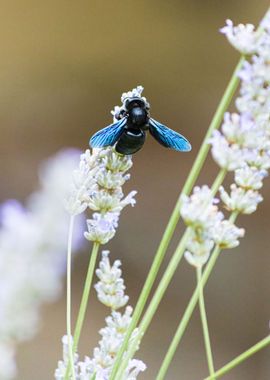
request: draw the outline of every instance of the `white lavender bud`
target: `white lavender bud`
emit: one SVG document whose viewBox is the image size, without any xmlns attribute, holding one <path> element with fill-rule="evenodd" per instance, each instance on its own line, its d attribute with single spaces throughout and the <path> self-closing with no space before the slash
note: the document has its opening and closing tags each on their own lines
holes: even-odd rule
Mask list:
<svg viewBox="0 0 270 380">
<path fill-rule="evenodd" d="M 100 262 L 99 267 L 96 271 L 96 274 L 100 281 L 95 285 L 95 287 L 99 301 L 105 305 L 115 310 L 124 306 L 127 304 L 129 297 L 125 293 L 125 288 L 124 281 L 121 276 L 122 276 L 122 272 L 120 268 L 121 264 L 119 260 L 114 261 L 113 265 L 111 266 L 109 258 L 109 251 L 102 251 L 102 259 Z"/>
<path fill-rule="evenodd" d="M 239 228 L 237 227 L 232 223 L 228 220 L 224 220 L 217 224 L 215 228 L 212 232 L 212 235 L 215 242 L 219 247 L 223 249 L 228 248 L 233 248 L 238 246 L 239 244 L 239 238 L 244 236 L 245 231 L 243 228 Z"/>
<path fill-rule="evenodd" d="M 140 360 L 134 359 L 130 360 L 130 361 L 124 374 L 124 379 L 129 380 L 136 380 L 140 372 L 144 372 L 145 371 L 147 367 L 146 367 L 145 363 Z"/>
<path fill-rule="evenodd" d="M 99 342 L 99 346 L 93 349 L 93 358 L 85 357 L 84 361 L 80 362 L 75 365 L 76 371 L 76 380 L 88 380 L 94 375 L 96 380 L 108 380 L 113 366 L 116 355 L 123 341 L 126 332 L 131 321 L 132 309 L 129 305 L 123 314 L 122 314 L 113 310 L 111 315 L 106 318 L 106 327 L 102 328 L 99 332 L 102 338 Z M 122 380 L 136 380 L 139 374 L 147 368 L 142 361 L 135 359 L 131 359 L 129 363 Z M 135 334 L 137 334 L 137 328 L 133 333 L 131 340 L 134 339 Z M 60 377 L 56 380 L 64 380 L 64 377 Z"/>
<path fill-rule="evenodd" d="M 97 212 L 93 214 L 92 219 L 87 219 L 87 225 L 88 231 L 83 235 L 89 240 L 104 244 L 108 242 L 115 235 L 120 214 L 124 207 L 128 205 L 134 206 L 136 202 L 134 198 L 136 191 L 132 191 L 125 198 L 122 189 L 123 184 L 130 178 L 130 174 L 125 174 L 128 169 L 132 166 L 132 161 L 130 156 L 121 156 L 115 153 L 111 147 L 99 151 L 97 158 L 96 156 L 94 179 L 93 178 L 92 188 L 88 188 L 87 193 L 87 207 L 92 210 Z"/>
<path fill-rule="evenodd" d="M 249 55 L 255 53 L 258 47 L 259 35 L 256 33 L 254 25 L 250 24 L 242 25 L 244 24 L 239 24 L 238 26 L 234 26 L 232 21 L 228 19 L 226 22 L 226 26 L 220 29 L 221 33 L 225 34 L 230 43 L 239 51 L 243 54 Z"/>
<path fill-rule="evenodd" d="M 215 242 L 212 240 L 212 236 L 209 235 L 209 231 L 201 228 L 197 230 L 191 230 L 191 237 L 189 238 L 184 256 L 189 263 L 190 264 L 196 267 L 200 267 L 207 262 Z"/>
<path fill-rule="evenodd" d="M 88 231 L 84 233 L 85 239 L 96 242 L 101 244 L 105 244 L 115 236 L 116 230 L 117 226 L 118 228 L 119 213 L 109 212 L 105 214 L 94 213 L 91 219 L 87 219 L 87 225 Z"/>
<path fill-rule="evenodd" d="M 113 115 L 113 119 L 115 123 L 117 121 L 122 117 L 121 114 L 124 111 L 126 111 L 126 101 L 127 99 L 136 97 L 137 98 L 141 98 L 145 103 L 148 108 L 150 108 L 150 106 L 145 97 L 142 96 L 142 93 L 144 88 L 141 86 L 137 86 L 136 88 L 132 89 L 132 90 L 122 94 L 121 99 L 122 105 L 120 106 L 115 106 L 111 113 Z"/>
<path fill-rule="evenodd" d="M 250 214 L 256 211 L 258 205 L 263 199 L 261 195 L 257 191 L 251 190 L 245 190 L 244 188 L 238 187 L 233 183 L 230 188 L 231 188 L 230 195 L 225 191 L 223 187 L 220 187 L 220 196 L 225 205 L 228 210 L 232 211 L 236 211 L 240 213 L 246 214 Z"/>
<path fill-rule="evenodd" d="M 86 150 L 84 154 L 82 154 L 80 159 L 79 168 L 73 172 L 73 180 L 71 184 L 69 196 L 66 198 L 65 204 L 67 211 L 72 215 L 76 215 L 81 213 L 85 211 L 88 206 L 90 193 L 97 187 L 96 182 L 95 174 L 102 168 L 98 166 L 99 151 L 95 150 L 91 155 L 90 150 Z"/>
<path fill-rule="evenodd" d="M 270 167 L 270 151 L 266 151 L 257 149 L 252 149 L 254 150 L 249 150 L 245 155 L 245 160 L 246 162 L 249 166 L 257 168 L 259 170 L 268 170 Z"/>
<path fill-rule="evenodd" d="M 251 86 L 251 87 L 255 85 L 257 86 L 261 86 L 265 83 L 269 83 L 270 81 L 270 68 L 266 60 L 262 56 L 258 56 L 254 55 L 251 60 L 251 62 L 246 61 L 244 62 L 242 67 L 239 71 L 238 73 L 238 77 L 247 85 Z"/>
<path fill-rule="evenodd" d="M 62 338 L 62 355 L 63 359 L 59 361 L 56 369 L 54 375 L 55 380 L 64 380 L 69 361 L 69 354 L 68 341 L 68 337 L 69 336 L 65 335 Z M 78 358 L 78 354 L 74 354 L 73 361 L 74 359 L 74 368 L 75 372 L 76 380 L 80 380 L 79 375 Z M 72 342 L 73 344 L 73 340 L 72 338 Z"/>
<path fill-rule="evenodd" d="M 229 144 L 234 144 L 240 148 L 244 148 L 252 149 L 257 148 L 262 149 L 269 148 L 269 140 L 265 141 L 265 131 L 259 128 L 251 117 L 250 114 L 246 113 L 240 115 L 236 113 L 226 113 L 224 116 L 224 122 L 221 129 L 226 139 Z M 244 157 L 244 150 L 242 153 L 242 161 Z"/>
<path fill-rule="evenodd" d="M 132 166 L 132 160 L 131 156 L 127 155 L 125 156 L 121 156 L 114 151 L 110 149 L 103 151 L 102 159 L 104 164 L 104 165 L 108 171 L 110 171 L 114 173 L 121 172 L 119 173 L 124 173 L 128 171 Z"/>
<path fill-rule="evenodd" d="M 232 171 L 242 166 L 243 162 L 243 156 L 244 152 L 241 150 L 237 144 L 230 145 L 224 136 L 223 137 L 219 131 L 215 131 L 209 141 L 212 145 L 212 150 L 211 150 L 213 158 L 220 167 L 225 169 L 229 171 Z"/>
<path fill-rule="evenodd" d="M 246 190 L 259 190 L 263 185 L 263 180 L 267 175 L 267 171 L 265 170 L 258 170 L 258 169 L 254 167 L 250 167 L 247 165 L 243 166 L 245 167 L 240 168 L 235 171 L 235 181 L 236 185 L 245 189 Z"/>
<path fill-rule="evenodd" d="M 131 98 L 136 97 L 146 99 L 141 96 L 144 89 L 143 86 L 140 85 L 130 91 L 126 92 L 128 93 L 123 93 L 121 97 L 121 102 L 124 103 L 127 98 Z"/>
<path fill-rule="evenodd" d="M 189 251 L 185 251 L 184 256 L 188 263 L 193 266 L 198 268 L 203 266 L 208 260 L 210 256 L 210 251 L 206 251 L 203 255 L 197 255 Z"/>
<path fill-rule="evenodd" d="M 208 186 L 205 185 L 201 187 L 195 187 L 191 196 L 183 196 L 181 200 L 181 207 L 180 212 L 182 217 L 188 226 L 190 226 L 193 228 L 207 228 L 212 227 L 216 223 L 223 218 L 222 213 L 218 211 L 216 204 L 218 201 L 217 199 L 213 198 L 211 190 Z"/>
</svg>

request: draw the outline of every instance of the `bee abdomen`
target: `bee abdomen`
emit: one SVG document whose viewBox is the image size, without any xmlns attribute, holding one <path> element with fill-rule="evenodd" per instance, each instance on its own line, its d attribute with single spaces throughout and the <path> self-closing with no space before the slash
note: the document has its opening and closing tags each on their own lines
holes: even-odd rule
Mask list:
<svg viewBox="0 0 270 380">
<path fill-rule="evenodd" d="M 143 144 L 144 144 L 146 135 L 144 131 L 140 129 L 130 128 L 126 129 L 125 129 L 123 133 L 120 137 L 115 147 L 116 151 L 121 154 L 126 155 L 134 154 L 135 153 L 142 148 Z"/>
</svg>

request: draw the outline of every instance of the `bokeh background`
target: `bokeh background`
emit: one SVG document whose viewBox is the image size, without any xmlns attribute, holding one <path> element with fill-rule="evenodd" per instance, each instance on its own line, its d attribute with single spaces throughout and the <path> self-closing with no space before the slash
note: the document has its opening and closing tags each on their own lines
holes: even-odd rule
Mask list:
<svg viewBox="0 0 270 380">
<path fill-rule="evenodd" d="M 269 5 L 268 1 L 238 0 L 182 0 L 68 1 L 1 1 L 0 28 L 0 119 L 1 137 L 0 141 L 1 201 L 11 197 L 23 200 L 37 185 L 37 169 L 42 160 L 62 148 L 70 146 L 86 149 L 90 134 L 111 123 L 110 110 L 119 103 L 121 93 L 141 84 L 145 87 L 145 95 L 151 103 L 153 116 L 188 137 L 194 147 L 191 153 L 181 154 L 166 150 L 149 137 L 142 151 L 135 155 L 131 179 L 126 189 L 138 189 L 137 206 L 124 210 L 116 238 L 108 245 L 113 257 L 122 259 L 128 292 L 134 305 L 171 211 L 219 100 L 238 59 L 238 55 L 218 32 L 227 17 L 237 22 L 251 22 L 257 24 Z M 265 200 L 255 215 L 239 219 L 238 225 L 245 226 L 247 233 L 239 248 L 223 254 L 206 288 L 206 300 L 216 368 L 221 366 L 267 334 L 270 314 L 269 299 L 270 246 L 269 242 L 270 197 L 268 180 L 263 191 Z M 184 261 L 176 275 L 142 344 L 140 355 L 149 367 L 141 379 L 153 379 L 195 284 L 195 273 Z M 34 340 L 21 346 L 18 353 L 19 380 L 52 379 L 55 366 L 61 355 L 60 339 L 65 331 L 65 301 L 64 296 L 57 304 L 44 306 L 41 330 Z M 199 316 L 195 313 L 167 377 L 169 379 L 200 380 L 207 374 L 207 369 Z M 267 348 L 223 378 L 225 379 L 266 380 L 270 378 L 269 352 Z M 103 326 L 106 309 L 92 298 L 91 311 L 88 315 L 80 347 L 81 354 L 90 354 L 98 339 L 97 330 Z M 88 248 L 74 261 L 73 294 L 75 319 L 88 260 Z M 198 182 L 210 184 L 218 168 L 209 160 Z M 175 238 L 170 247 L 169 258 L 184 228 L 179 225 Z"/>
</svg>

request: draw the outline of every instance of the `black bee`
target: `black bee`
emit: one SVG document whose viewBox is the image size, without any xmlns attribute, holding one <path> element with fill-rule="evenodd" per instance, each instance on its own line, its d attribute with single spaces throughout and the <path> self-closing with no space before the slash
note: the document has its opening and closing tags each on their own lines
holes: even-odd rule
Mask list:
<svg viewBox="0 0 270 380">
<path fill-rule="evenodd" d="M 149 105 L 144 98 L 136 97 L 132 97 L 126 99 L 121 110 L 117 116 L 118 121 L 99 131 L 92 136 L 89 143 L 92 148 L 98 147 L 115 146 L 115 151 L 126 156 L 134 153 L 141 149 L 145 141 L 146 135 L 146 131 L 149 130 L 150 134 L 163 146 L 179 151 L 191 151 L 191 146 L 187 139 L 180 134 L 172 130 L 150 117 L 149 110 Z"/>
</svg>

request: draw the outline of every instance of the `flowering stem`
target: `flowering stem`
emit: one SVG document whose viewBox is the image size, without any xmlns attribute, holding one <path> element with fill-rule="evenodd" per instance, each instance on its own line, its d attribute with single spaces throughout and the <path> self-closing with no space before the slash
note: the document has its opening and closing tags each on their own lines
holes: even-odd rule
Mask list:
<svg viewBox="0 0 270 380">
<path fill-rule="evenodd" d="M 178 346 L 188 324 L 192 314 L 194 310 L 198 300 L 200 292 L 200 287 L 204 286 L 215 264 L 221 249 L 217 246 L 214 250 L 204 272 L 203 273 L 201 281 L 197 286 L 193 294 L 182 318 L 175 334 L 165 357 L 163 361 L 157 376 L 155 380 L 160 380 L 164 379 L 170 364 Z"/>
<path fill-rule="evenodd" d="M 216 178 L 211 187 L 211 191 L 213 196 L 214 197 L 222 183 L 227 173 L 227 169 L 223 168 L 222 170 L 221 168 Z"/>
<path fill-rule="evenodd" d="M 168 265 L 168 266 L 159 284 L 151 301 L 139 326 L 139 330 L 137 336 L 133 342 L 127 350 L 125 358 L 119 366 L 119 369 L 117 373 L 117 379 L 121 379 L 124 370 L 128 363 L 129 359 L 131 359 L 135 352 L 138 344 L 142 337 L 145 333 L 154 315 L 165 292 L 176 270 L 183 255 L 188 240 L 190 236 L 190 231 L 191 230 L 187 229 L 182 237 L 174 254 Z M 214 196 L 219 187 L 223 181 L 225 176 L 227 172 L 225 169 L 221 169 L 214 182 L 211 190 L 213 195 Z"/>
<path fill-rule="evenodd" d="M 87 305 L 93 277 L 95 267 L 99 248 L 100 244 L 95 242 L 94 242 L 91 254 L 88 268 L 87 275 L 84 288 L 78 316 L 75 328 L 74 337 L 74 353 L 77 349 L 77 347 L 79 342 L 81 331 L 85 316 Z"/>
<path fill-rule="evenodd" d="M 166 290 L 174 274 L 183 255 L 186 245 L 191 233 L 190 229 L 187 229 L 182 237 L 170 262 L 159 284 L 143 318 L 138 328 L 138 331 L 135 337 L 129 345 L 124 358 L 121 363 L 116 379 L 119 380 L 121 379 L 130 359 L 131 359 L 135 352 L 142 337 L 149 325 Z"/>
<path fill-rule="evenodd" d="M 230 362 L 217 371 L 211 376 L 210 376 L 204 379 L 207 380 L 213 380 L 222 376 L 229 372 L 232 369 L 259 351 L 265 347 L 270 344 L 270 335 L 265 338 L 238 356 Z"/>
<path fill-rule="evenodd" d="M 72 245 L 72 241 L 74 222 L 74 217 L 73 214 L 70 218 L 69 229 L 68 237 L 67 258 L 67 291 L 66 312 L 66 323 L 68 342 L 68 347 L 69 361 L 71 364 L 72 380 L 75 380 L 75 371 L 73 357 L 72 343 L 71 322 L 71 263 Z"/>
<path fill-rule="evenodd" d="M 239 61 L 235 69 L 224 93 L 208 129 L 194 163 L 182 191 L 182 194 L 189 194 L 196 181 L 204 163 L 208 153 L 210 146 L 208 142 L 214 130 L 220 127 L 224 114 L 228 107 L 232 99 L 240 81 L 237 75 L 246 57 L 242 56 Z"/>
<path fill-rule="evenodd" d="M 205 307 L 204 294 L 201 280 L 202 276 L 202 268 L 201 266 L 196 268 L 197 274 L 197 283 L 199 287 L 199 305 L 202 324 L 203 330 L 204 340 L 208 365 L 209 373 L 212 377 L 215 371 L 214 368 L 213 356 L 211 346 L 209 333 L 208 326 L 206 311 Z M 212 380 L 215 380 L 214 376 Z"/>
<path fill-rule="evenodd" d="M 75 353 L 77 349 L 82 327 L 85 317 L 87 306 L 90 291 L 95 267 L 97 258 L 97 256 L 100 244 L 95 242 L 93 246 L 90 258 L 87 274 L 85 283 L 81 302 L 77 319 L 75 328 L 74 337 L 73 349 L 73 353 Z M 67 368 L 65 376 L 65 380 L 67 380 L 69 375 L 70 367 L 70 363 L 69 361 Z"/>
<path fill-rule="evenodd" d="M 219 246 L 216 246 L 213 251 L 210 259 L 202 275 L 201 281 L 196 287 L 191 298 L 177 329 L 158 373 L 156 380 L 160 380 L 164 379 L 170 364 L 173 358 L 177 348 L 181 340 L 187 326 L 194 310 L 199 298 L 200 292 L 200 288 L 204 288 L 205 285 L 214 267 L 221 250 Z M 230 217 L 230 221 L 234 222 L 238 214 L 237 212 L 233 212 Z"/>
<path fill-rule="evenodd" d="M 152 288 L 158 272 L 180 217 L 179 211 L 180 207 L 181 195 L 190 193 L 199 175 L 201 169 L 206 159 L 210 146 L 207 142 L 211 136 L 213 131 L 219 127 L 222 121 L 224 113 L 227 109 L 236 90 L 239 83 L 239 79 L 237 74 L 244 61 L 244 57 L 241 57 L 228 84 L 221 100 L 218 106 L 194 163 L 175 206 L 165 230 L 152 264 L 148 275 L 136 305 L 133 315 L 132 320 L 126 333 L 125 338 L 117 354 L 113 368 L 111 373 L 110 380 L 115 380 L 117 372 L 121 363 L 123 355 L 128 345 L 132 333 L 140 318 Z"/>
</svg>

